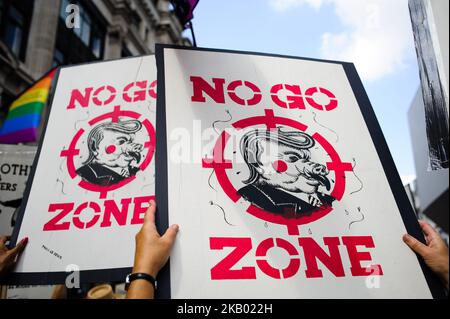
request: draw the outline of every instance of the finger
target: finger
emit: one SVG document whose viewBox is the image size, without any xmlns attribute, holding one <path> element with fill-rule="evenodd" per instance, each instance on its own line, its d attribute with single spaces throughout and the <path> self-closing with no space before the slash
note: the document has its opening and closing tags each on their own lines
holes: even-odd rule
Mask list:
<svg viewBox="0 0 450 319">
<path fill-rule="evenodd" d="M 25 248 L 27 245 L 28 241 L 28 237 L 27 237 L 22 240 L 12 249 L 8 251 L 8 258 L 13 259 L 13 260 L 22 253 Z"/>
<path fill-rule="evenodd" d="M 177 235 L 179 231 L 179 226 L 177 225 L 173 225 L 169 227 L 165 233 L 162 238 L 167 241 L 170 245 L 170 247 L 172 247 L 175 241 Z"/>
<path fill-rule="evenodd" d="M 156 208 L 157 206 L 155 201 L 154 200 L 150 200 L 149 204 L 150 204 L 149 208 L 148 208 L 144 217 L 144 223 L 146 224 L 155 225 L 155 220 Z"/>
<path fill-rule="evenodd" d="M 10 236 L 0 236 L 0 246 L 4 246 L 9 239 L 10 241 Z"/>
<path fill-rule="evenodd" d="M 427 253 L 429 248 L 425 245 L 413 237 L 408 234 L 405 234 L 403 237 L 404 242 L 415 252 L 423 257 Z"/>
<path fill-rule="evenodd" d="M 440 238 L 440 237 L 436 230 L 432 227 L 426 222 L 422 220 L 419 220 L 419 223 L 423 232 L 430 240 Z"/>
</svg>

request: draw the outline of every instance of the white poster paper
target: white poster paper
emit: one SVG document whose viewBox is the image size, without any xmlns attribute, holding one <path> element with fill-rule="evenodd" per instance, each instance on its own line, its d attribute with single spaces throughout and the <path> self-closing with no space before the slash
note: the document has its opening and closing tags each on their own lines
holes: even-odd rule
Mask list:
<svg viewBox="0 0 450 319">
<path fill-rule="evenodd" d="M 40 148 L 39 157 L 17 238 L 29 237 L 29 243 L 15 270 L 24 283 L 64 282 L 66 271 L 81 271 L 81 282 L 92 281 L 123 280 L 133 263 L 135 234 L 139 231 L 150 199 L 154 198 L 154 173 L 156 86 L 156 69 L 153 55 L 63 68 L 60 71 L 43 142 Z M 113 273 L 107 270 L 120 270 Z"/>
<path fill-rule="evenodd" d="M 368 101 L 362 105 L 359 96 L 364 89 L 354 87 L 349 78 L 353 64 L 204 49 L 192 49 L 162 46 L 156 50 L 159 76 L 158 116 L 165 112 L 166 146 L 158 146 L 158 156 L 167 156 L 167 207 L 161 201 L 158 179 L 156 192 L 160 208 L 167 208 L 169 224 L 178 223 L 181 229 L 171 258 L 170 271 L 171 294 L 174 298 L 431 298 L 431 293 L 417 258 L 402 241 L 402 235 L 407 232 L 397 202 L 407 203 L 400 210 L 413 214 Z M 394 184 L 402 193 L 396 199 L 392 190 Z"/>
</svg>

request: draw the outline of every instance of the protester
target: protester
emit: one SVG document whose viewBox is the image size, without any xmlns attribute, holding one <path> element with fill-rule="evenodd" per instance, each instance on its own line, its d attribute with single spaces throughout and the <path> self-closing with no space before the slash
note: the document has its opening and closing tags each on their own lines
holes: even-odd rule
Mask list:
<svg viewBox="0 0 450 319">
<path fill-rule="evenodd" d="M 28 242 L 28 238 L 25 238 L 21 241 L 12 249 L 8 250 L 6 246 L 7 241 L 11 238 L 8 236 L 0 236 L 0 279 L 7 275 L 14 266 L 18 258 L 25 248 Z"/>
<path fill-rule="evenodd" d="M 426 245 L 422 243 L 407 233 L 403 237 L 404 242 L 415 252 L 422 257 L 427 265 L 441 280 L 448 291 L 449 287 L 449 249 L 438 233 L 429 224 L 424 221 L 420 220 L 419 223 L 425 236 L 426 241 Z"/>
<path fill-rule="evenodd" d="M 156 207 L 156 201 L 151 201 L 150 206 L 145 215 L 144 223 L 140 231 L 136 236 L 136 245 L 134 265 L 133 270 L 133 274 L 144 274 L 156 279 L 158 274 L 161 269 L 167 262 L 173 245 L 179 229 L 179 225 L 173 225 L 169 227 L 163 236 L 160 236 L 156 228 L 155 221 Z M 155 287 L 151 282 L 145 279 L 138 279 L 131 282 L 127 294 L 127 299 L 154 299 Z"/>
</svg>

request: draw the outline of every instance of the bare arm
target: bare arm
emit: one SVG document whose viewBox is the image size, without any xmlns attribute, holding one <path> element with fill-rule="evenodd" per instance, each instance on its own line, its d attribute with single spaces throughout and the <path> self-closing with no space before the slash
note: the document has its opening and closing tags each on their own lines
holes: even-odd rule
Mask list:
<svg viewBox="0 0 450 319">
<path fill-rule="evenodd" d="M 150 275 L 154 278 L 156 278 L 160 270 L 167 262 L 177 234 L 179 229 L 179 225 L 173 225 L 169 227 L 164 235 L 160 236 L 156 228 L 155 222 L 156 206 L 155 202 L 151 200 L 150 206 L 145 215 L 144 223 L 140 231 L 136 236 L 136 247 L 133 273 L 145 273 Z M 127 299 L 154 299 L 154 289 L 151 283 L 145 280 L 136 280 L 131 283 L 127 293 Z"/>
</svg>

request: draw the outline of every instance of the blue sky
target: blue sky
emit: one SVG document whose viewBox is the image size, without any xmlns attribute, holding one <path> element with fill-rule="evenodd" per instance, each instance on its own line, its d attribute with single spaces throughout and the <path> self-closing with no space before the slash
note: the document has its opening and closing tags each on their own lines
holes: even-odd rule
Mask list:
<svg viewBox="0 0 450 319">
<path fill-rule="evenodd" d="M 405 181 L 415 175 L 414 163 L 409 132 L 407 113 L 411 102 L 419 86 L 419 76 L 408 9 L 407 0 L 220 0 L 201 0 L 195 12 L 194 27 L 198 46 L 205 47 L 253 51 L 318 58 L 341 60 L 355 63 L 362 79 L 401 176 Z"/>
</svg>

